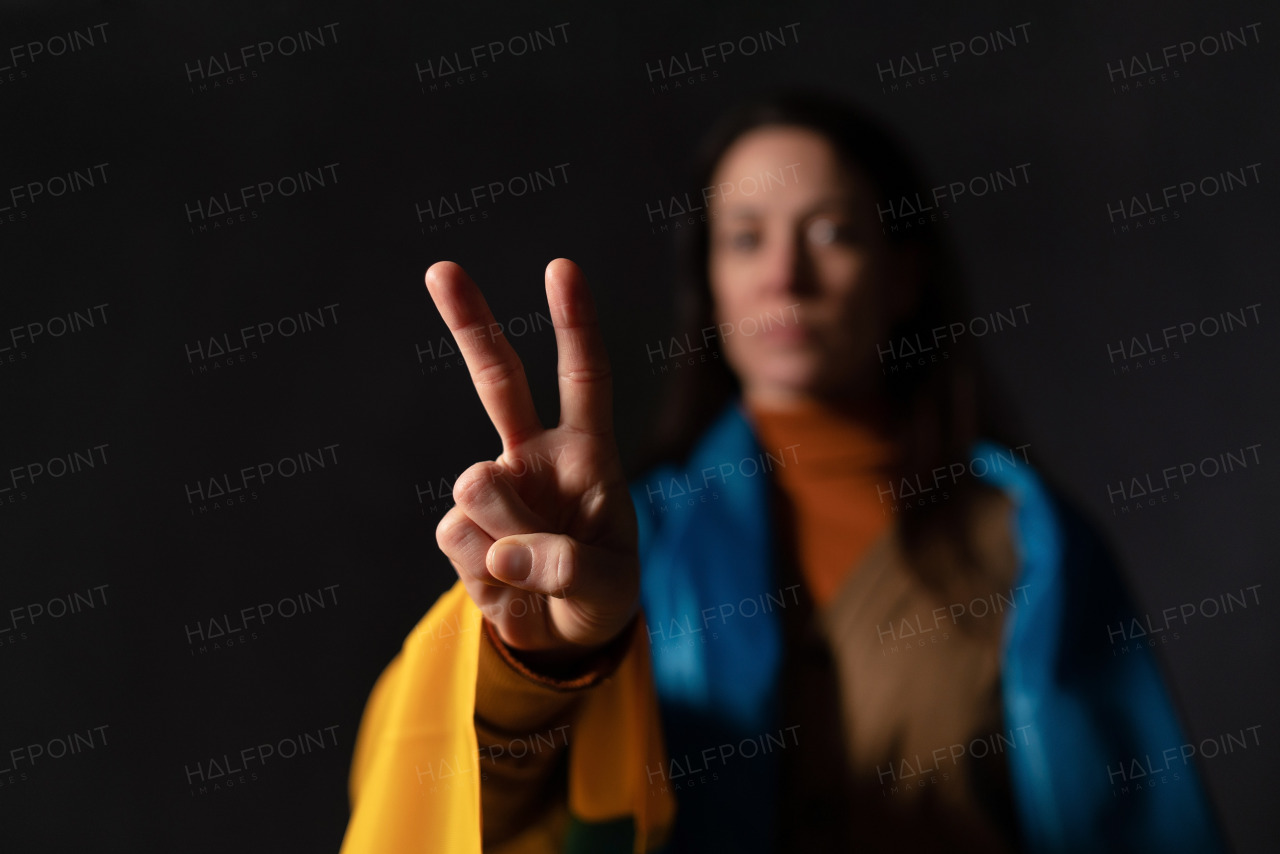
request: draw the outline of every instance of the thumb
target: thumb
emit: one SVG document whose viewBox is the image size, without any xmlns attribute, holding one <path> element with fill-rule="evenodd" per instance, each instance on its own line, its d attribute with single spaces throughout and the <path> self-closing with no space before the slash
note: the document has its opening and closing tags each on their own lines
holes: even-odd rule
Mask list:
<svg viewBox="0 0 1280 854">
<path fill-rule="evenodd" d="M 603 583 L 609 576 L 608 567 L 617 567 L 620 561 L 618 555 L 582 543 L 568 536 L 546 533 L 507 536 L 495 541 L 487 553 L 486 562 L 488 571 L 498 580 L 524 590 L 559 598 L 578 597 L 589 598 L 594 592 L 602 592 L 608 587 Z"/>
</svg>

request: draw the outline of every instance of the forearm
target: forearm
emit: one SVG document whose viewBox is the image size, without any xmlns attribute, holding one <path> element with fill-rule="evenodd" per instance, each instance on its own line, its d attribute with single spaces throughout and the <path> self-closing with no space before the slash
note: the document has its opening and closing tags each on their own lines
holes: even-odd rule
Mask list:
<svg viewBox="0 0 1280 854">
<path fill-rule="evenodd" d="M 628 649 L 624 641 L 631 633 L 625 630 L 618 641 L 574 664 L 541 665 L 536 671 L 520 653 L 505 646 L 487 621 L 482 632 L 476 690 L 475 723 L 481 779 L 482 835 L 486 847 L 501 844 L 561 809 L 567 800 L 567 751 L 573 737 L 573 723 L 581 703 L 593 688 L 613 673 Z"/>
</svg>

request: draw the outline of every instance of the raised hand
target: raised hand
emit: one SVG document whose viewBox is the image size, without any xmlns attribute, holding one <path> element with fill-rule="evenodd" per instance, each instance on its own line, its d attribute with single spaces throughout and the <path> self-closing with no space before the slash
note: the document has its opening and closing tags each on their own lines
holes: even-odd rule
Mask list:
<svg viewBox="0 0 1280 854">
<path fill-rule="evenodd" d="M 476 463 L 458 477 L 453 492 L 455 504 L 437 526 L 437 541 L 471 596 L 508 646 L 529 653 L 533 661 L 554 664 L 571 662 L 606 644 L 624 629 L 638 610 L 639 586 L 636 521 L 613 434 L 611 374 L 592 301 L 582 272 L 568 259 L 556 259 L 545 270 L 546 294 L 557 340 L 560 411 L 558 427 L 544 429 L 537 416 L 522 364 L 498 327 L 480 291 L 460 266 L 448 261 L 433 264 L 424 275 L 430 295 L 457 342 L 482 403 L 504 446 L 496 461 Z"/>
</svg>

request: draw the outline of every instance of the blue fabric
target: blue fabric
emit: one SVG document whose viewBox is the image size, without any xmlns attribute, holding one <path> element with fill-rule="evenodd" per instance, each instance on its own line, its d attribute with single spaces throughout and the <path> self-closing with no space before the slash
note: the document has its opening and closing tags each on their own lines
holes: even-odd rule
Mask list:
<svg viewBox="0 0 1280 854">
<path fill-rule="evenodd" d="M 1015 529 L 1020 561 L 1019 585 L 1025 585 L 1027 603 L 1008 612 L 1002 653 L 1003 703 L 1008 727 L 1029 726 L 1030 748 L 1007 753 L 1026 847 L 1032 852 L 1114 851 L 1211 852 L 1224 849 L 1195 767 L 1178 760 L 1164 782 L 1147 788 L 1154 777 L 1131 777 L 1134 767 L 1164 767 L 1163 753 L 1187 743 L 1150 650 L 1142 645 L 1120 655 L 1107 630 L 1136 614 L 1113 565 L 1088 527 L 1050 493 L 1026 464 L 991 468 L 983 479 L 1011 495 L 1016 505 Z M 988 442 L 974 448 L 974 458 L 991 458 L 1002 449 Z"/>
<path fill-rule="evenodd" d="M 720 418 L 681 470 L 665 467 L 631 488 L 641 534 L 642 593 L 663 720 L 664 738 L 672 763 L 658 776 L 650 775 L 651 784 L 679 787 L 677 825 L 672 847 L 679 851 L 679 839 L 714 840 L 724 851 L 769 852 L 774 831 L 773 811 L 778 775 L 773 753 L 733 762 L 743 741 L 776 734 L 778 713 L 776 685 L 782 658 L 781 622 L 750 607 L 779 596 L 770 557 L 773 553 L 765 479 L 745 462 L 761 456 L 747 421 L 739 415 Z M 761 804 L 746 821 L 724 820 L 751 804 Z"/>
<path fill-rule="evenodd" d="M 793 594 L 779 588 L 773 568 L 767 471 L 769 464 L 739 404 L 733 404 L 709 429 L 683 468 L 663 467 L 631 487 L 641 533 L 642 591 L 670 766 L 650 775 L 651 785 L 679 786 L 672 850 L 704 850 L 708 839 L 725 852 L 768 852 L 775 845 L 778 768 L 774 754 L 761 751 L 747 762 L 740 759 L 751 746 L 779 736 L 777 688 L 783 653 L 778 606 Z M 1028 465 L 989 467 L 982 479 L 1014 498 L 1020 588 L 1025 586 L 1026 604 L 1008 612 L 1002 654 L 1002 688 L 1007 727 L 1028 726 L 1029 748 L 1007 752 L 1024 847 L 1031 852 L 1110 851 L 1210 852 L 1224 849 L 1194 765 L 1175 763 L 1179 780 L 1137 791 L 1130 776 L 1134 761 L 1159 764 L 1165 751 L 1187 743 L 1152 656 L 1145 647 L 1116 656 L 1106 629 L 1134 612 L 1114 569 L 1090 528 L 1050 493 Z M 1003 449 L 981 442 L 972 456 L 990 458 Z"/>
</svg>

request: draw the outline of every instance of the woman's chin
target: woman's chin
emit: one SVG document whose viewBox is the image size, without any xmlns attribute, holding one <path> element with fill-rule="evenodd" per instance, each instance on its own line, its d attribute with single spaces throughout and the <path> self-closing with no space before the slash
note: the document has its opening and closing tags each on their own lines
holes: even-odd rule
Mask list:
<svg viewBox="0 0 1280 854">
<path fill-rule="evenodd" d="M 794 371 L 792 372 L 772 372 L 767 375 L 758 377 L 756 381 L 747 385 L 749 396 L 761 403 L 781 405 L 815 399 L 822 396 L 822 386 L 815 371 Z"/>
</svg>

